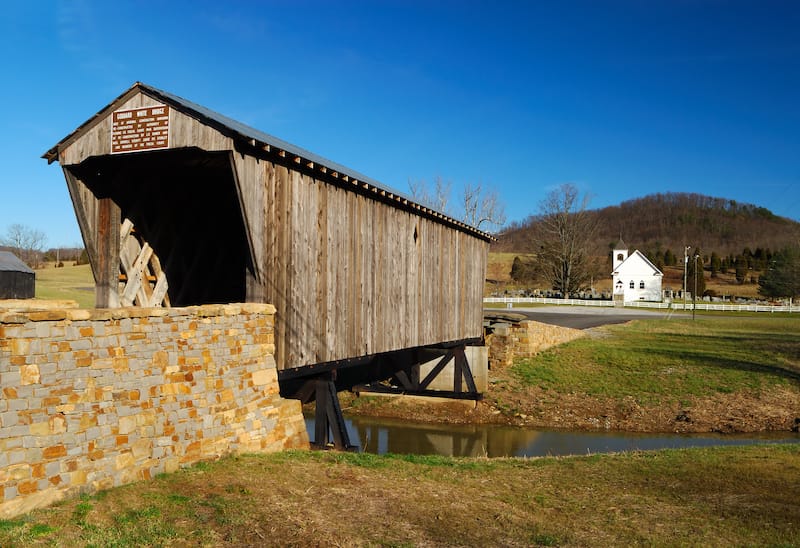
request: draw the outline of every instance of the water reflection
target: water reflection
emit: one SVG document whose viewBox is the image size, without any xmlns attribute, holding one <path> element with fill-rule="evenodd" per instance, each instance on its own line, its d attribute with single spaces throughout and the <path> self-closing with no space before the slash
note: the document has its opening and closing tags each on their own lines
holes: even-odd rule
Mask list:
<svg viewBox="0 0 800 548">
<path fill-rule="evenodd" d="M 537 430 L 515 427 L 488 425 L 447 425 L 421 424 L 369 417 L 346 418 L 347 429 L 352 443 L 359 445 L 363 452 L 380 454 L 391 453 L 454 456 L 522 457 L 551 456 L 720 445 L 744 445 L 773 442 L 789 442 L 800 443 L 800 434 L 786 433 L 733 435 L 712 435 L 645 434 L 610 432 L 576 432 Z M 305 418 L 309 436 L 314 437 L 314 418 Z"/>
</svg>

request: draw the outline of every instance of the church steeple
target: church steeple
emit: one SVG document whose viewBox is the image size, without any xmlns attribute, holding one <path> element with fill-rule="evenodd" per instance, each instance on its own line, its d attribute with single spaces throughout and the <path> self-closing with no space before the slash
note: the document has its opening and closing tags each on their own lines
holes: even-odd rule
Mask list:
<svg viewBox="0 0 800 548">
<path fill-rule="evenodd" d="M 620 237 L 612 252 L 613 254 L 613 270 L 616 271 L 619 265 L 627 259 L 628 255 L 628 247 Z"/>
</svg>

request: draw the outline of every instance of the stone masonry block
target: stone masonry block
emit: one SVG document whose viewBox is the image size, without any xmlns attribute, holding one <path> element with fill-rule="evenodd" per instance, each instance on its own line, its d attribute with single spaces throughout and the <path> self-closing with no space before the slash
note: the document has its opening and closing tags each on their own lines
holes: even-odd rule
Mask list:
<svg viewBox="0 0 800 548">
<path fill-rule="evenodd" d="M 42 493 L 73 494 L 149 477 L 207 457 L 245 450 L 281 449 L 303 429 L 288 424 L 303 424 L 300 405 L 290 415 L 270 418 L 259 406 L 265 393 L 273 393 L 267 406 L 279 401 L 272 331 L 274 308 L 269 305 L 231 305 L 174 309 L 126 309 L 81 311 L 41 315 L 35 323 L 23 313 L 16 324 L 0 324 L 0 379 L 4 397 L 0 397 L 0 477 L 8 477 L 8 467 L 18 465 L 14 472 L 22 489 L 6 490 L 13 506 L 37 505 Z"/>
</svg>

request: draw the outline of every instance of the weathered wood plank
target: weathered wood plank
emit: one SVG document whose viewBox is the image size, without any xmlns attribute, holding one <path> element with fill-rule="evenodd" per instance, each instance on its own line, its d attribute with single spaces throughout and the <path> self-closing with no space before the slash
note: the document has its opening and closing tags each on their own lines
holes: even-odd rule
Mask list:
<svg viewBox="0 0 800 548">
<path fill-rule="evenodd" d="M 326 332 L 329 310 L 327 298 L 329 292 L 328 259 L 328 219 L 327 215 L 328 199 L 328 194 L 323 183 L 316 181 L 315 185 L 316 201 L 315 205 L 316 229 L 316 244 L 315 287 L 315 306 L 314 315 L 315 325 L 314 330 L 317 347 L 315 353 L 317 362 L 332 361 L 332 355 L 327 345 Z"/>
<path fill-rule="evenodd" d="M 262 162 L 252 156 L 233 153 L 231 157 L 232 167 L 236 189 L 248 244 L 253 262 L 255 277 L 258 283 L 263 284 L 264 280 L 265 247 L 265 218 L 264 195 L 266 189 L 265 172 Z"/>
<path fill-rule="evenodd" d="M 103 198 L 98 201 L 97 228 L 98 258 L 96 288 L 96 308 L 114 308 L 119 306 L 119 233 L 121 221 L 119 208 L 111 198 Z"/>
<path fill-rule="evenodd" d="M 97 213 L 97 200 L 85 184 L 68 169 L 64 166 L 63 171 L 76 216 L 95 281 L 99 278 L 98 267 L 99 261 L 96 217 Z"/>
<path fill-rule="evenodd" d="M 275 289 L 276 323 L 275 327 L 276 345 L 276 361 L 279 369 L 296 366 L 298 364 L 288 363 L 288 351 L 287 346 L 290 342 L 288 338 L 288 292 L 289 245 L 288 191 L 288 173 L 286 167 L 275 165 L 275 209 L 276 221 L 275 228 L 277 232 L 276 245 L 276 268 L 274 273 Z"/>
</svg>

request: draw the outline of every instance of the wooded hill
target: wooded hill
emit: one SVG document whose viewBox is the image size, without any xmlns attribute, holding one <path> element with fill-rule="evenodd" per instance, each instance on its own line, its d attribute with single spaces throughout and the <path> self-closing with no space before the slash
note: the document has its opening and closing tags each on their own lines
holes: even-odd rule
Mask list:
<svg viewBox="0 0 800 548">
<path fill-rule="evenodd" d="M 741 254 L 744 248 L 778 250 L 789 245 L 797 246 L 800 242 L 800 223 L 775 215 L 766 208 L 725 199 L 690 193 L 667 193 L 650 195 L 590 212 L 597 217 L 597 229 L 590 253 L 599 256 L 608 255 L 620 236 L 630 249 L 672 251 L 677 255 L 682 255 L 684 246 L 689 245 L 705 254 L 715 252 L 721 256 Z M 531 234 L 538 219 L 535 214 L 524 221 L 512 224 L 500 234 L 491 252 L 531 253 Z"/>
</svg>

